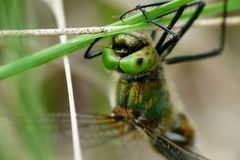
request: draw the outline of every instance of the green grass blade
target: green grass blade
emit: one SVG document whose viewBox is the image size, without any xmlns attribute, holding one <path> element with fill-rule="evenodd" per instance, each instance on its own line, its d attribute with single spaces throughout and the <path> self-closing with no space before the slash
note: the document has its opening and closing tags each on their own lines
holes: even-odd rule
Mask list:
<svg viewBox="0 0 240 160">
<path fill-rule="evenodd" d="M 4 79 L 27 70 L 41 65 L 60 57 L 71 53 L 80 49 L 88 45 L 93 40 L 98 37 L 104 37 L 112 35 L 119 33 L 124 32 L 146 28 L 149 26 L 147 23 L 143 22 L 143 18 L 141 14 L 138 14 L 125 20 L 125 22 L 118 21 L 110 25 L 123 25 L 123 28 L 112 31 L 106 33 L 102 33 L 89 35 L 82 35 L 70 40 L 63 44 L 58 44 L 54 46 L 45 49 L 36 53 L 0 67 L 0 79 Z M 149 18 L 166 13 L 167 12 L 178 8 L 183 5 L 192 1 L 193 0 L 176 0 L 165 5 L 158 7 L 154 9 L 149 12 Z M 219 3 L 208 6 L 203 12 L 202 15 L 207 15 L 221 13 L 222 11 L 222 7 L 223 3 Z M 228 5 L 228 11 L 240 10 L 239 0 L 231 0 Z M 188 18 L 191 14 L 191 12 L 186 12 L 181 18 Z M 170 20 L 166 20 L 165 23 L 166 23 Z M 126 23 L 130 24 L 132 25 L 126 25 Z"/>
</svg>

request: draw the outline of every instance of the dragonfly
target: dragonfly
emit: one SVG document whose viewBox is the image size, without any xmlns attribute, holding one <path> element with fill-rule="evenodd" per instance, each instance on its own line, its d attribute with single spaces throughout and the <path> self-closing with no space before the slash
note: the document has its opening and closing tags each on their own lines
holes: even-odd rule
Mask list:
<svg viewBox="0 0 240 160">
<path fill-rule="evenodd" d="M 120 19 L 123 21 L 125 16 L 133 11 L 137 11 L 141 12 L 147 22 L 160 28 L 163 32 L 156 44 L 152 44 L 157 34 L 154 30 L 150 36 L 142 31 L 137 31 L 117 34 L 112 37 L 112 42 L 111 46 L 99 51 L 92 51 L 92 48 L 103 38 L 98 38 L 93 41 L 84 54 L 85 59 L 91 59 L 101 55 L 105 68 L 116 74 L 115 83 L 111 93 L 112 108 L 112 112 L 106 115 L 90 114 L 79 114 L 79 122 L 80 132 L 84 140 L 84 135 L 88 144 L 94 143 L 102 145 L 112 139 L 117 139 L 128 135 L 137 140 L 146 138 L 150 146 L 159 154 L 169 160 L 206 160 L 209 159 L 193 151 L 195 139 L 196 139 L 195 132 L 191 122 L 186 113 L 175 104 L 171 96 L 165 76 L 164 69 L 165 65 L 174 64 L 204 59 L 218 55 L 223 51 L 225 37 L 227 10 L 227 0 L 224 1 L 223 15 L 222 16 L 223 21 L 220 28 L 221 37 L 217 48 L 207 52 L 190 55 L 178 56 L 169 58 L 169 56 L 177 44 L 199 16 L 205 6 L 205 2 L 201 0 L 197 0 L 190 3 L 186 4 L 175 10 L 156 17 L 152 19 L 148 18 L 147 9 L 152 7 L 164 5 L 172 1 L 165 1 L 144 5 L 139 5 L 123 14 Z M 179 20 L 184 11 L 192 6 L 196 10 L 180 29 L 176 32 L 172 29 Z M 172 21 L 166 26 L 162 25 L 158 20 L 173 13 Z M 92 132 L 87 132 L 81 131 L 87 128 L 93 128 Z"/>
<path fill-rule="evenodd" d="M 224 44 L 225 36 L 227 9 L 227 0 L 224 1 L 225 3 L 223 11 L 223 22 L 221 26 L 221 37 L 219 43 L 219 47 L 208 52 L 197 54 L 173 57 L 168 58 L 177 44 L 199 16 L 205 6 L 205 2 L 201 0 L 197 0 L 190 3 L 186 4 L 177 9 L 149 20 L 146 9 L 157 6 L 159 6 L 172 2 L 166 1 L 145 5 L 139 5 L 135 8 L 124 13 L 120 19 L 124 22 L 124 17 L 128 14 L 134 11 L 140 11 L 144 17 L 145 21 L 160 28 L 163 32 L 156 44 L 153 44 L 157 36 L 154 30 L 150 36 L 142 31 L 138 31 L 127 33 L 120 33 L 112 37 L 112 45 L 100 51 L 93 52 L 91 51 L 95 44 L 103 38 L 98 38 L 92 42 L 86 51 L 84 57 L 87 59 L 91 59 L 101 55 L 104 67 L 116 74 L 116 82 L 111 92 L 112 112 L 108 114 L 78 114 L 81 143 L 91 148 L 95 145 L 99 146 L 103 146 L 111 140 L 120 140 L 126 137 L 128 142 L 133 141 L 145 140 L 159 156 L 161 155 L 170 160 L 207 160 L 208 158 L 194 152 L 195 132 L 191 122 L 186 113 L 180 109 L 173 99 L 165 77 L 164 69 L 165 65 L 198 60 L 207 58 L 218 55 L 222 52 Z M 173 29 L 175 25 L 180 19 L 185 10 L 194 7 L 195 11 L 180 29 L 176 33 Z M 158 20 L 169 15 L 173 15 L 173 18 L 167 26 L 162 25 Z M 60 115 L 52 117 L 54 121 L 66 123 L 66 117 Z M 136 146 L 136 151 L 141 147 Z M 145 149 L 140 151 L 145 153 Z M 99 153 L 98 157 L 102 156 Z M 62 124 L 61 127 L 66 126 Z"/>
</svg>

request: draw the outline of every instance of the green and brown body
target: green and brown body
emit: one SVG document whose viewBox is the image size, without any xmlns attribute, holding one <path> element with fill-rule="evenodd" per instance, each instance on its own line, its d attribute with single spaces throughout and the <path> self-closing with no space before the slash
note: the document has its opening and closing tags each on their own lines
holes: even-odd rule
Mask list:
<svg viewBox="0 0 240 160">
<path fill-rule="evenodd" d="M 191 147 L 194 137 L 194 133 L 193 129 L 184 113 L 176 107 L 171 98 L 171 96 L 165 79 L 164 68 L 159 56 L 155 48 L 153 48 L 145 34 L 138 32 L 134 32 L 125 34 L 119 34 L 113 37 L 113 44 L 111 48 L 105 48 L 103 51 L 103 62 L 106 68 L 114 71 L 119 75 L 113 92 L 110 92 L 114 98 L 113 111 L 114 115 L 119 115 L 123 117 L 131 124 L 135 124 L 137 125 L 132 127 L 140 127 L 142 123 L 145 128 L 151 128 L 151 130 L 167 137 L 177 144 L 184 148 Z M 152 142 L 157 151 L 162 152 L 161 147 L 157 146 Z M 178 135 L 176 139 L 173 135 Z"/>
<path fill-rule="evenodd" d="M 150 127 L 155 127 L 155 130 L 159 130 L 162 134 L 171 133 L 178 134 L 182 136 L 185 140 L 180 142 L 179 140 L 175 140 L 179 145 L 188 147 L 192 145 L 194 138 L 194 133 L 193 129 L 188 120 L 185 114 L 172 102 L 166 81 L 164 75 L 164 70 L 160 63 L 158 64 L 155 69 L 151 71 L 146 74 L 133 76 L 124 74 L 120 75 L 117 81 L 115 92 L 115 100 L 115 105 L 113 111 L 115 114 L 119 114 L 123 116 L 128 116 L 129 119 L 140 119 L 146 125 Z"/>
<path fill-rule="evenodd" d="M 163 69 L 161 65 L 157 65 L 155 69 L 142 75 L 128 75 L 122 74 L 119 78 L 116 88 L 116 106 L 133 113 L 137 116 L 135 118 L 142 117 L 140 118 L 153 123 L 161 123 L 161 125 L 168 126 L 172 123 L 174 111 L 173 105 L 170 100 L 169 94 L 164 77 Z"/>
</svg>

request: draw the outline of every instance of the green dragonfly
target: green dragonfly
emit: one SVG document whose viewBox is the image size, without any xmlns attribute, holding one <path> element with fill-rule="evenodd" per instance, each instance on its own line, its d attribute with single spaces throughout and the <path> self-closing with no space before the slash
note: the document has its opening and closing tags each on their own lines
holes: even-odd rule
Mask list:
<svg viewBox="0 0 240 160">
<path fill-rule="evenodd" d="M 141 31 L 117 34 L 112 37 L 112 45 L 103 49 L 103 50 L 91 52 L 91 50 L 101 38 L 95 39 L 85 53 L 84 57 L 89 59 L 101 55 L 104 66 L 117 74 L 115 87 L 111 93 L 113 105 L 112 112 L 108 115 L 79 115 L 80 128 L 90 128 L 94 126 L 99 129 L 84 134 L 84 131 L 80 132 L 84 138 L 88 137 L 88 143 L 106 142 L 110 139 L 116 139 L 130 134 L 133 139 L 141 139 L 144 137 L 148 139 L 149 143 L 154 149 L 158 153 L 162 155 L 169 160 L 207 160 L 205 157 L 193 152 L 195 137 L 195 133 L 191 123 L 185 113 L 176 105 L 172 99 L 164 73 L 164 65 L 190 61 L 199 60 L 217 55 L 221 53 L 223 49 L 225 38 L 225 30 L 226 24 L 225 19 L 227 15 L 227 0 L 224 1 L 223 22 L 221 26 L 221 38 L 219 42 L 219 47 L 208 52 L 198 54 L 174 57 L 168 58 L 168 56 L 182 37 L 198 17 L 205 5 L 205 1 L 197 0 L 183 6 L 178 9 L 152 19 L 148 19 L 146 8 L 162 5 L 171 1 L 160 2 L 146 5 L 139 5 L 135 8 L 126 12 L 120 17 L 123 22 L 126 14 L 135 11 L 140 11 L 147 22 L 156 26 L 163 30 L 162 35 L 154 47 L 153 42 L 157 32 L 153 32 L 150 36 Z M 180 18 L 183 12 L 190 7 L 197 8 L 193 14 L 177 32 L 173 32 L 173 28 Z M 166 27 L 156 21 L 170 14 L 175 14 L 170 22 Z M 96 134 L 93 139 L 92 133 Z"/>
<path fill-rule="evenodd" d="M 169 160 L 208 160 L 205 157 L 193 152 L 195 137 L 195 132 L 189 119 L 183 110 L 180 109 L 174 102 L 168 87 L 164 72 L 165 64 L 173 64 L 190 61 L 199 60 L 217 55 L 221 53 L 224 46 L 227 10 L 227 0 L 224 1 L 223 22 L 221 26 L 221 38 L 219 42 L 219 47 L 208 52 L 192 55 L 180 56 L 167 58 L 176 45 L 198 17 L 205 6 L 205 2 L 201 0 L 197 0 L 178 8 L 178 9 L 152 19 L 148 18 L 146 8 L 163 5 L 171 1 L 165 1 L 147 5 L 139 5 L 121 16 L 121 20 L 124 20 L 125 15 L 133 11 L 140 11 L 144 16 L 147 22 L 156 26 L 163 30 L 162 35 L 154 47 L 153 42 L 156 36 L 155 30 L 150 36 L 141 31 L 117 34 L 112 37 L 112 45 L 100 51 L 91 52 L 91 48 L 102 38 L 98 38 L 91 43 L 84 56 L 88 59 L 101 55 L 104 66 L 117 74 L 115 87 L 112 90 L 112 112 L 107 115 L 93 114 L 78 114 L 81 143 L 87 148 L 94 148 L 94 146 L 103 147 L 110 141 L 120 141 L 124 138 L 126 142 L 139 141 L 145 140 L 153 149 L 156 160 L 161 155 Z M 197 8 L 192 15 L 177 32 L 173 31 L 173 27 L 178 21 L 185 10 L 191 7 Z M 166 26 L 161 25 L 158 20 L 173 13 L 172 21 Z M 61 116 L 57 117 L 53 117 L 54 121 L 66 123 L 66 117 Z M 138 144 L 134 148 L 141 155 L 146 153 L 146 149 L 142 149 Z M 100 151 L 93 156 L 100 158 L 104 153 Z M 116 152 L 110 146 L 107 152 Z M 117 159 L 110 156 L 103 159 Z M 128 142 L 123 148 L 128 149 Z M 63 117 L 63 121 L 59 120 Z"/>
<path fill-rule="evenodd" d="M 165 64 L 173 64 L 190 61 L 199 60 L 217 55 L 221 53 L 224 46 L 227 10 L 227 0 L 224 1 L 223 22 L 221 26 L 221 38 L 219 42 L 219 47 L 208 52 L 198 54 L 174 57 L 168 58 L 168 56 L 199 15 L 205 6 L 205 2 L 201 0 L 197 0 L 178 8 L 178 9 L 152 19 L 148 19 L 147 9 L 155 6 L 159 6 L 171 2 L 166 1 L 145 5 L 139 5 L 123 14 L 120 19 L 123 21 L 126 14 L 135 11 L 141 12 L 147 22 L 156 26 L 164 31 L 154 47 L 153 42 L 156 36 L 156 32 L 154 30 L 151 36 L 141 31 L 117 34 L 112 37 L 112 45 L 101 50 L 92 52 L 92 49 L 101 38 L 97 38 L 89 47 L 86 51 L 84 57 L 88 59 L 101 55 L 104 66 L 108 69 L 116 73 L 116 83 L 111 93 L 112 111 L 109 115 L 91 114 L 78 114 L 81 143 L 86 148 L 94 149 L 96 146 L 104 148 L 111 141 L 126 141 L 127 146 L 123 146 L 127 152 L 131 152 L 128 148 L 130 145 L 130 141 L 140 141 L 144 140 L 153 149 L 152 153 L 157 160 L 160 155 L 169 160 L 208 160 L 205 157 L 193 152 L 195 137 L 195 132 L 189 119 L 183 110 L 174 102 L 168 87 L 164 72 Z M 195 7 L 195 11 L 192 15 L 177 32 L 173 31 L 173 27 L 178 21 L 185 9 Z M 91 153 L 83 152 L 84 157 L 90 156 L 106 159 L 123 159 L 116 156 L 118 158 L 113 157 L 115 150 L 110 146 L 106 152 L 113 152 L 106 155 L 102 151 Z M 171 22 L 166 26 L 161 25 L 158 20 L 170 14 L 173 15 Z M 147 154 L 147 149 L 141 149 L 140 145 L 137 143 L 134 148 L 137 152 L 136 154 L 142 155 Z M 132 157 L 126 156 L 130 159 L 135 159 Z M 65 118 L 61 116 L 57 118 Z M 65 119 L 62 120 L 65 124 Z"/>
</svg>

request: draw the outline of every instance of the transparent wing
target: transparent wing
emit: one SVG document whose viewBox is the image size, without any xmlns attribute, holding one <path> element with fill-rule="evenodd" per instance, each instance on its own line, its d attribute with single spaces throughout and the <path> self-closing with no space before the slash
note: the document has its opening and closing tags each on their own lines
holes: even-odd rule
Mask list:
<svg viewBox="0 0 240 160">
<path fill-rule="evenodd" d="M 78 122 L 80 137 L 81 144 L 83 152 L 83 156 L 84 160 L 92 160 L 96 159 L 101 160 L 123 160 L 143 160 L 147 159 L 156 160 L 160 160 L 161 155 L 155 152 L 149 144 L 149 139 L 146 135 L 140 128 L 138 129 L 134 126 L 126 121 L 122 120 L 117 117 L 113 115 L 84 114 L 78 114 L 77 118 Z M 48 123 L 57 142 L 52 146 L 57 149 L 56 155 L 61 155 L 64 153 L 69 160 L 72 156 L 72 146 L 70 118 L 68 114 L 51 114 L 51 115 L 39 118 L 40 123 Z"/>
<path fill-rule="evenodd" d="M 127 134 L 134 131 L 135 129 L 133 126 L 127 123 L 123 120 L 119 120 L 119 117 L 113 116 L 115 115 L 85 114 L 78 114 L 77 116 L 77 120 L 80 133 L 81 141 L 81 145 L 84 147 L 94 147 L 103 143 L 105 143 L 110 140 Z M 50 124 L 50 129 L 55 132 L 58 132 L 66 136 L 71 137 L 71 129 L 70 116 L 67 114 L 51 114 L 51 115 L 44 117 L 39 118 L 42 124 L 43 123 L 48 123 L 49 126 Z"/>
<path fill-rule="evenodd" d="M 206 160 L 208 159 L 191 151 L 187 151 L 181 148 L 162 135 L 155 134 L 154 131 L 146 127 L 135 127 L 138 125 L 133 125 L 128 121 L 112 115 L 83 114 L 77 115 L 80 137 L 84 160 L 92 160 L 96 159 L 101 160 L 123 160 L 144 160 L 148 159 L 155 160 L 162 160 L 164 159 L 161 154 L 152 148 L 152 144 L 160 150 L 162 154 L 169 158 L 169 160 Z M 54 159 L 72 159 L 73 154 L 71 133 L 70 116 L 67 114 L 50 114 L 50 115 L 41 116 L 35 121 L 20 117 L 18 123 L 22 123 L 24 126 L 31 127 L 31 125 L 35 125 L 44 124 L 50 132 L 52 139 L 50 144 L 54 150 Z"/>
</svg>

